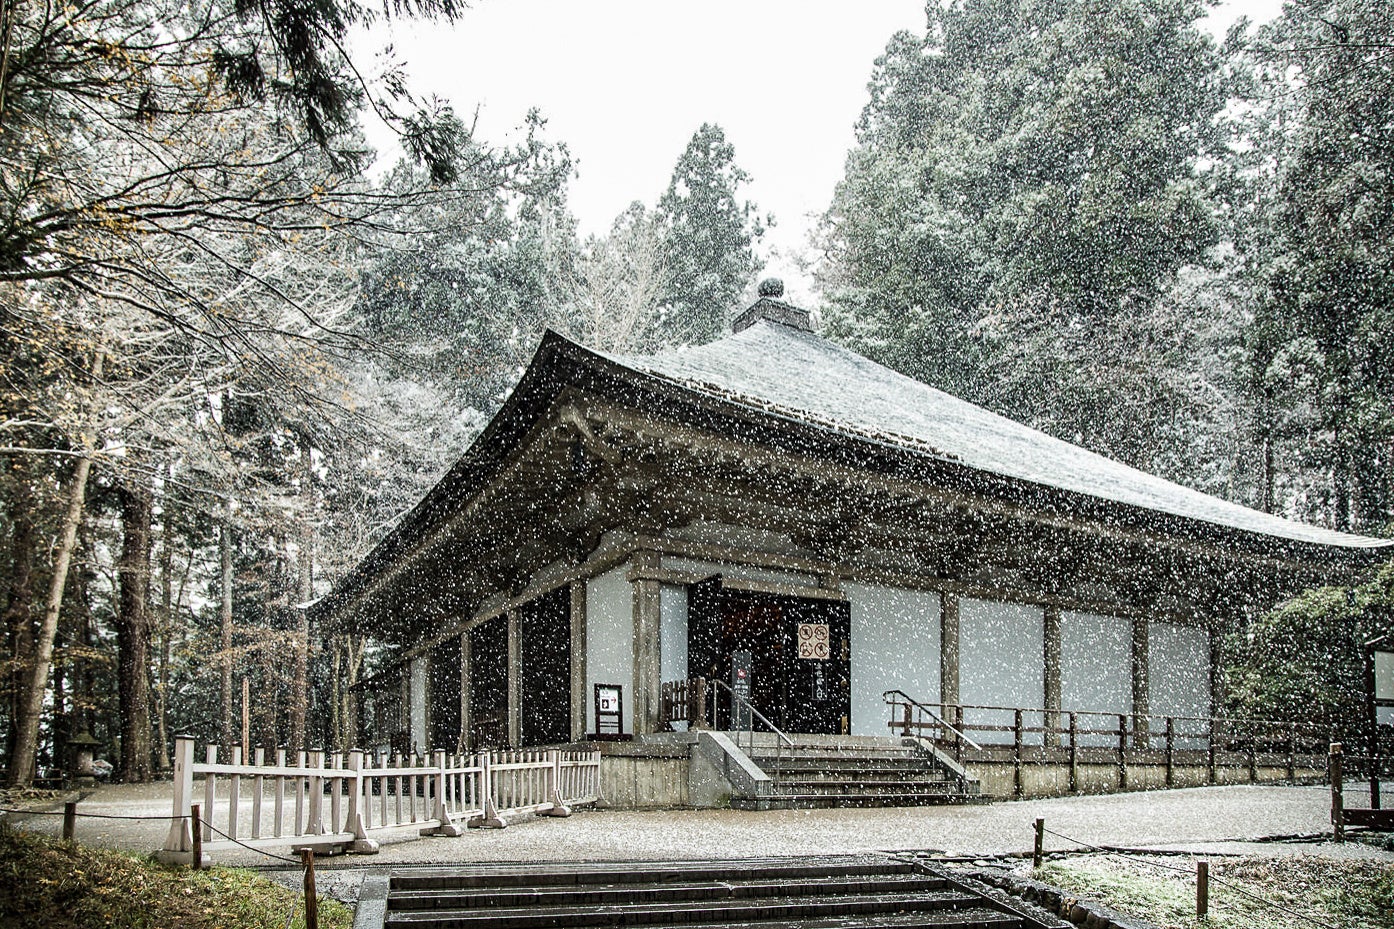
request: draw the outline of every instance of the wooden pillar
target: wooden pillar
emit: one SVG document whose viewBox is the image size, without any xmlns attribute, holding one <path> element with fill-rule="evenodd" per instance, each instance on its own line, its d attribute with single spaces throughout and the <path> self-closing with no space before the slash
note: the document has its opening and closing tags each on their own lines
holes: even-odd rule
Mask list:
<svg viewBox="0 0 1394 929">
<path fill-rule="evenodd" d="M 510 747 L 517 747 L 521 741 L 521 676 L 521 628 L 519 612 L 515 609 L 507 611 L 507 649 L 508 683 L 507 699 L 508 709 L 507 718 L 508 722 L 507 729 Z"/>
<path fill-rule="evenodd" d="M 586 647 L 587 639 L 586 618 L 586 583 L 584 579 L 570 583 L 570 677 L 571 737 L 574 742 L 586 738 L 587 684 Z"/>
<path fill-rule="evenodd" d="M 940 669 L 940 703 L 946 706 L 960 704 L 960 623 L 959 598 L 957 594 L 945 592 L 941 594 L 940 626 L 941 640 Z"/>
<path fill-rule="evenodd" d="M 470 713 L 471 701 L 470 697 L 472 648 L 470 632 L 461 634 L 460 645 L 460 681 L 461 685 L 460 708 L 460 730 L 458 738 L 457 753 L 467 752 L 471 750 L 470 740 L 471 722 Z"/>
<path fill-rule="evenodd" d="M 633 628 L 634 632 L 633 673 L 633 732 L 637 735 L 655 733 L 658 729 L 661 698 L 661 647 L 660 642 L 661 608 L 660 582 L 651 579 L 640 578 L 633 581 Z M 639 552 L 632 565 L 637 569 L 655 569 L 659 568 L 657 552 Z"/>
<path fill-rule="evenodd" d="M 1149 646 L 1148 621 L 1146 617 L 1139 616 L 1133 619 L 1132 634 L 1132 655 L 1133 747 L 1146 748 L 1148 739 L 1149 687 Z"/>
<path fill-rule="evenodd" d="M 1048 730 L 1044 735 L 1043 743 L 1047 746 L 1060 746 L 1061 675 L 1061 614 L 1058 606 L 1045 606 L 1043 619 L 1044 667 L 1044 707 L 1046 711 L 1044 725 Z"/>
</svg>

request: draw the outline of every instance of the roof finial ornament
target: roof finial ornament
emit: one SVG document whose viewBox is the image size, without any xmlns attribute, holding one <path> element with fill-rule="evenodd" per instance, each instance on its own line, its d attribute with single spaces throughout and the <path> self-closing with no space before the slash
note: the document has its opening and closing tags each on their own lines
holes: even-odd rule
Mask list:
<svg viewBox="0 0 1394 929">
<path fill-rule="evenodd" d="M 778 276 L 762 279 L 758 286 L 758 300 L 732 321 L 732 333 L 742 332 L 758 321 L 774 322 L 803 332 L 812 332 L 810 312 L 783 301 L 784 283 Z"/>
</svg>

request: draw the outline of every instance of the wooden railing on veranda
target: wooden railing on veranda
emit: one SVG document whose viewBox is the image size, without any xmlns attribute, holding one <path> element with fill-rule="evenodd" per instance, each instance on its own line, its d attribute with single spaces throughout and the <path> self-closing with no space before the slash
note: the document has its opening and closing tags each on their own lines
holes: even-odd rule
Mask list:
<svg viewBox="0 0 1394 929">
<path fill-rule="evenodd" d="M 428 756 L 371 754 L 356 750 L 343 753 L 275 751 L 271 758 L 259 747 L 248 764 L 239 747 L 206 746 L 204 762 L 194 762 L 194 740 L 180 737 L 176 741 L 172 822 L 161 856 L 174 861 L 193 854 L 191 807 L 200 805 L 202 850 L 210 854 L 240 845 L 261 848 L 274 847 L 341 846 L 352 852 L 376 852 L 376 835 L 412 827 L 425 834 L 460 835 L 460 825 L 502 828 L 504 815 L 530 812 L 558 816 L 569 815 L 572 806 L 600 799 L 599 752 L 541 751 L 502 751 L 460 756 L 437 750 Z M 195 778 L 202 776 L 201 799 L 195 797 Z"/>
</svg>

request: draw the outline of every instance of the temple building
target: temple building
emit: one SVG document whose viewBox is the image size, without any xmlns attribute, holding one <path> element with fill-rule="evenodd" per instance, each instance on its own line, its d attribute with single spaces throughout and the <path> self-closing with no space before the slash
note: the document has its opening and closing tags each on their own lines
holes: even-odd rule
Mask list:
<svg viewBox="0 0 1394 929">
<path fill-rule="evenodd" d="M 601 354 L 549 331 L 507 402 L 463 457 L 367 557 L 313 608 L 317 621 L 362 630 L 402 651 L 402 663 L 360 686 L 363 744 L 405 744 L 417 749 L 554 745 L 610 733 L 639 738 L 675 727 L 664 689 L 700 677 L 739 689 L 765 721 L 786 733 L 852 737 L 892 735 L 888 691 L 937 707 L 978 707 L 984 721 L 1017 709 L 1205 718 L 1219 705 L 1216 647 L 1235 621 L 1307 586 L 1349 580 L 1392 552 L 1391 543 L 1294 522 L 1208 496 L 1043 434 L 887 369 L 814 333 L 807 313 L 783 301 L 777 282 L 768 282 L 725 338 L 699 347 L 642 357 Z M 712 728 L 734 728 L 729 704 L 716 699 Z"/>
</svg>

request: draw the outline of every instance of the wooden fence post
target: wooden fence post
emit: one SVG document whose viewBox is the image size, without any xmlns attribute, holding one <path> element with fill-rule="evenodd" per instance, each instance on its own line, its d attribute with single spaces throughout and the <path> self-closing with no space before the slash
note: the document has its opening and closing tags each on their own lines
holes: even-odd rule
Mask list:
<svg viewBox="0 0 1394 929">
<path fill-rule="evenodd" d="M 1068 790 L 1073 793 L 1079 791 L 1078 765 L 1078 737 L 1079 739 L 1077 716 L 1074 711 L 1067 712 L 1069 747 L 1068 763 L 1069 767 L 1068 776 Z"/>
<path fill-rule="evenodd" d="M 1217 756 L 1218 752 L 1217 741 L 1219 737 L 1215 718 L 1211 717 L 1208 722 L 1207 751 L 1207 776 L 1209 785 L 1217 783 Z"/>
<path fill-rule="evenodd" d="M 193 739 L 187 736 L 176 736 L 174 752 L 173 791 L 173 806 L 170 826 L 160 857 L 170 863 L 183 859 L 181 854 L 189 852 L 193 845 L 190 810 L 193 794 Z"/>
<path fill-rule="evenodd" d="M 216 792 L 216 775 L 209 773 L 205 775 L 205 783 L 202 823 L 203 841 L 207 842 L 212 841 L 212 822 L 214 815 Z M 219 746 L 211 744 L 206 747 L 205 755 L 207 764 L 217 764 Z"/>
<path fill-rule="evenodd" d="M 192 833 L 192 852 L 190 865 L 193 870 L 201 870 L 203 862 L 203 844 L 202 813 L 200 805 L 192 804 L 190 812 L 193 826 Z"/>
<path fill-rule="evenodd" d="M 434 782 L 434 810 L 433 817 L 439 821 L 439 825 L 431 831 L 437 835 L 456 837 L 464 834 L 464 830 L 453 822 L 445 802 L 445 793 L 447 776 L 446 771 L 447 763 L 446 752 L 438 750 L 434 752 L 435 770 L 431 776 Z"/>
<path fill-rule="evenodd" d="M 480 767 L 481 813 L 468 821 L 467 826 L 471 828 L 504 828 L 508 824 L 499 817 L 495 801 L 489 752 L 481 752 L 478 757 L 478 766 Z"/>
<path fill-rule="evenodd" d="M 1037 869 L 1041 868 L 1043 863 L 1044 839 L 1045 828 L 1044 826 L 1045 818 L 1037 818 L 1034 825 L 1035 833 L 1033 857 L 1033 867 Z"/>
<path fill-rule="evenodd" d="M 551 817 L 567 817 L 571 815 L 571 810 L 566 804 L 561 788 L 561 764 L 560 753 L 554 749 L 547 752 L 549 787 L 550 800 L 553 806 L 542 814 Z"/>
<path fill-rule="evenodd" d="M 1174 785 L 1174 760 L 1175 738 L 1175 718 L 1168 715 L 1165 719 L 1165 786 L 1171 789 Z"/>
<path fill-rule="evenodd" d="M 1117 714 L 1118 732 L 1117 748 L 1118 758 L 1118 777 L 1120 790 L 1127 790 L 1128 786 L 1127 746 L 1129 731 L 1128 714 Z"/>
<path fill-rule="evenodd" d="M 64 808 L 62 828 L 62 839 L 70 842 L 75 840 L 75 833 L 77 809 L 77 803 L 73 801 L 69 801 L 64 803 Z"/>
<path fill-rule="evenodd" d="M 1022 752 L 1023 754 L 1023 710 L 1018 708 L 1014 711 L 1013 734 L 1013 762 L 1014 784 L 1014 796 L 1021 797 L 1024 793 Z"/>
<path fill-rule="evenodd" d="M 1196 863 L 1197 872 L 1196 887 L 1196 915 L 1198 919 L 1206 919 L 1208 912 L 1208 861 L 1199 859 Z"/>
<path fill-rule="evenodd" d="M 317 898 L 314 863 L 314 851 L 310 848 L 305 848 L 300 851 L 304 868 L 305 922 L 306 929 L 318 929 L 317 912 Z"/>
<path fill-rule="evenodd" d="M 347 768 L 354 773 L 349 779 L 348 809 L 345 830 L 354 834 L 354 839 L 348 850 L 355 853 L 370 854 L 378 852 L 380 847 L 378 842 L 367 837 L 364 815 L 366 810 L 363 780 L 364 754 L 361 749 L 351 749 L 348 755 Z"/>
<path fill-rule="evenodd" d="M 227 835 L 231 839 L 237 839 L 239 835 L 238 824 L 240 817 L 240 788 L 241 776 L 233 773 L 229 778 L 229 807 Z M 231 749 L 231 765 L 240 767 L 243 757 L 241 745 L 233 745 Z"/>
<path fill-rule="evenodd" d="M 1343 743 L 1336 742 L 1329 745 L 1328 770 L 1331 795 L 1331 814 L 1334 841 L 1339 843 L 1344 841 L 1343 775 Z"/>
</svg>

